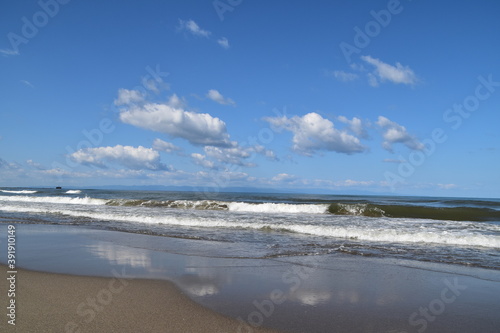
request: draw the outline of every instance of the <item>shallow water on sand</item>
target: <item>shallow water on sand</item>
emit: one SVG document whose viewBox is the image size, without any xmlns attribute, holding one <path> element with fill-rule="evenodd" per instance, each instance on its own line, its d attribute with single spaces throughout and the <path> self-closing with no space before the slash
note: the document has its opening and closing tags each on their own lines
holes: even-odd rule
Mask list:
<svg viewBox="0 0 500 333">
<path fill-rule="evenodd" d="M 496 270 L 395 259 L 368 258 L 337 253 L 326 255 L 273 258 L 263 259 L 214 256 L 211 254 L 224 253 L 225 242 L 183 239 L 98 230 L 77 226 L 53 226 L 16 224 L 18 266 L 28 269 L 82 275 L 160 279 L 170 279 L 194 300 L 216 311 L 240 320 L 240 332 L 250 332 L 253 327 L 263 326 L 294 332 L 416 332 L 427 324 L 429 331 L 450 332 L 495 332 L 500 322 L 497 314 L 500 309 L 500 272 Z M 6 246 L 6 224 L 0 226 L 0 247 Z M 430 321 L 419 311 L 428 308 L 435 320 Z M 445 301 L 440 300 L 445 295 Z"/>
</svg>

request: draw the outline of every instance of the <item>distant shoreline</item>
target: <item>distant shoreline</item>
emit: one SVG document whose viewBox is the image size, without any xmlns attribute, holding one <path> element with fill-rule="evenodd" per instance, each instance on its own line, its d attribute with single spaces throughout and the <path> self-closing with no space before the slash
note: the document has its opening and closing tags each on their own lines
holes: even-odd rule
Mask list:
<svg viewBox="0 0 500 333">
<path fill-rule="evenodd" d="M 266 194 L 319 195 L 346 196 L 383 196 L 406 197 L 453 198 L 462 199 L 500 199 L 500 198 L 479 196 L 467 197 L 465 196 L 419 195 L 403 193 L 365 191 L 355 190 L 336 190 L 320 188 L 303 189 L 297 188 L 286 188 L 282 189 L 255 187 L 225 187 L 203 186 L 175 186 L 153 185 L 114 185 L 76 186 L 55 185 L 53 186 L 37 186 L 27 187 L 5 186 L 1 187 L 0 189 L 30 189 L 34 188 L 49 189 L 54 189 L 61 186 L 61 190 L 108 190 L 131 191 L 149 191 L 172 192 L 216 193 L 253 193 Z"/>
</svg>

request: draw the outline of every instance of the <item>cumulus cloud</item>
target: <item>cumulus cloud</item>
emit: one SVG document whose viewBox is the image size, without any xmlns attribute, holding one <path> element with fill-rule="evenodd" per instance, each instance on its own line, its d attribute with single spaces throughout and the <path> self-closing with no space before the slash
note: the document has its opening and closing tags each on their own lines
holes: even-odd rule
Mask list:
<svg viewBox="0 0 500 333">
<path fill-rule="evenodd" d="M 278 159 L 273 151 L 265 148 L 264 146 L 258 145 L 242 147 L 238 143 L 233 141 L 231 147 L 225 147 L 205 146 L 204 151 L 205 155 L 197 154 L 192 154 L 191 156 L 196 164 L 212 169 L 221 169 L 223 164 L 241 167 L 254 167 L 257 165 L 251 162 L 255 156 L 255 154 L 259 154 L 273 161 L 277 161 Z"/>
<path fill-rule="evenodd" d="M 225 98 L 220 92 L 214 89 L 210 89 L 206 95 L 208 98 L 220 104 L 225 105 L 230 105 L 234 106 L 236 105 L 234 101 L 233 100 L 229 98 Z"/>
<path fill-rule="evenodd" d="M 217 43 L 222 47 L 225 49 L 229 49 L 230 47 L 228 39 L 225 37 L 221 37 L 221 38 L 217 40 Z"/>
<path fill-rule="evenodd" d="M 141 92 L 137 90 L 119 89 L 118 93 L 118 97 L 113 101 L 116 106 L 120 106 L 130 104 L 139 103 L 144 101 L 144 97 L 142 93 Z"/>
<path fill-rule="evenodd" d="M 244 161 L 251 156 L 252 149 L 247 148 L 247 149 L 237 146 L 232 147 L 228 148 L 222 148 L 210 146 L 206 146 L 204 149 L 207 156 L 208 156 L 222 163 L 244 166 L 249 167 L 256 166 L 252 163 L 246 162 Z"/>
<path fill-rule="evenodd" d="M 266 158 L 270 160 L 277 161 L 278 159 L 275 152 L 269 149 L 266 149 L 264 146 L 260 145 L 256 145 L 252 147 L 251 150 L 266 157 Z"/>
<path fill-rule="evenodd" d="M 369 137 L 369 136 L 366 129 L 367 128 L 369 124 L 356 117 L 354 117 L 350 120 L 344 116 L 340 116 L 339 115 L 338 120 L 348 125 L 348 129 L 352 132 L 359 137 L 363 138 L 365 139 Z"/>
<path fill-rule="evenodd" d="M 181 150 L 181 148 L 169 142 L 167 142 L 157 138 L 157 139 L 154 140 L 152 148 L 155 150 L 159 151 L 163 151 L 168 153 L 172 153 L 172 152 Z"/>
<path fill-rule="evenodd" d="M 187 105 L 184 100 L 180 98 L 175 94 L 173 94 L 169 99 L 167 103 L 167 105 L 168 105 L 175 108 L 181 108 L 183 109 L 187 107 Z"/>
<path fill-rule="evenodd" d="M 206 159 L 206 156 L 203 155 L 198 153 L 192 153 L 191 156 L 194 163 L 201 166 L 205 168 L 212 169 L 216 169 L 215 163 L 212 161 Z"/>
<path fill-rule="evenodd" d="M 206 113 L 199 113 L 185 110 L 185 107 L 180 99 L 174 94 L 167 103 L 154 103 L 148 102 L 141 105 L 133 104 L 128 104 L 120 109 L 120 120 L 125 123 L 145 129 L 167 134 L 173 137 L 179 137 L 188 140 L 191 144 L 198 145 L 204 145 L 223 146 L 228 147 L 232 145 L 227 132 L 225 122 Z"/>
<path fill-rule="evenodd" d="M 286 116 L 278 117 L 268 117 L 263 119 L 278 128 L 283 128 L 293 133 L 293 150 L 299 153 L 309 156 L 313 155 L 316 151 L 332 151 L 340 153 L 351 154 L 365 151 L 366 147 L 361 144 L 359 139 L 343 130 L 336 129 L 331 121 L 314 112 L 312 112 L 301 117 L 297 116 L 290 118 Z"/>
<path fill-rule="evenodd" d="M 161 170 L 166 169 L 166 166 L 160 163 L 160 157 L 158 152 L 150 148 L 146 148 L 141 146 L 137 147 L 117 145 L 113 147 L 102 147 L 81 149 L 71 154 L 70 158 L 74 161 L 81 164 L 105 168 L 107 167 L 106 163 L 111 163 L 121 165 L 131 169 L 138 169 Z"/>
<path fill-rule="evenodd" d="M 291 182 L 297 180 L 297 176 L 288 174 L 286 173 L 281 173 L 271 178 L 272 183 L 273 182 Z"/>
<path fill-rule="evenodd" d="M 409 66 L 404 66 L 398 62 L 395 66 L 385 63 L 378 59 L 374 58 L 370 56 L 361 56 L 361 59 L 367 63 L 375 67 L 374 71 L 368 75 L 370 85 L 377 86 L 380 82 L 389 81 L 398 84 L 415 85 L 418 81 L 418 80 L 413 70 Z"/>
<path fill-rule="evenodd" d="M 199 36 L 208 38 L 211 34 L 211 32 L 203 29 L 194 21 L 192 20 L 188 20 L 186 21 L 179 19 L 179 24 L 178 29 L 181 30 L 187 31 L 196 36 Z"/>
<path fill-rule="evenodd" d="M 383 135 L 384 140 L 383 144 L 383 148 L 393 153 L 392 145 L 396 143 L 400 143 L 404 145 L 413 150 L 420 150 L 424 149 L 424 145 L 420 142 L 418 140 L 415 136 L 410 134 L 405 127 L 394 122 L 383 116 L 379 116 L 376 124 L 384 130 Z"/>
<path fill-rule="evenodd" d="M 26 164 L 38 170 L 45 170 L 46 168 L 42 165 L 30 159 L 26 161 Z"/>
</svg>

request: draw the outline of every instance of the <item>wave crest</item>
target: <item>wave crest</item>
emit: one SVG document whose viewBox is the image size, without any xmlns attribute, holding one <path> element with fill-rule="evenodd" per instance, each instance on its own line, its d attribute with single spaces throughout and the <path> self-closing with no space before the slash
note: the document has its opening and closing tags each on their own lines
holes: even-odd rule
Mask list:
<svg viewBox="0 0 500 333">
<path fill-rule="evenodd" d="M 228 204 L 230 211 L 250 212 L 265 213 L 289 213 L 296 214 L 300 213 L 313 214 L 324 214 L 327 210 L 328 206 L 323 204 L 298 204 L 276 203 L 254 203 L 236 202 L 232 202 Z"/>
<path fill-rule="evenodd" d="M 92 205 L 102 205 L 106 204 L 107 200 L 101 199 L 97 199 L 89 197 L 75 197 L 77 198 L 53 196 L 55 197 L 41 196 L 37 197 L 37 196 L 32 197 L 28 196 L 0 196 L 0 201 L 15 202 L 26 202 L 41 203 L 64 204 L 69 204 Z"/>
<path fill-rule="evenodd" d="M 39 192 L 35 190 L 0 190 L 0 192 L 6 193 L 17 194 L 33 194 Z"/>
<path fill-rule="evenodd" d="M 347 215 L 373 217 L 406 218 L 443 220 L 458 221 L 500 221 L 500 211 L 488 208 L 466 207 L 438 207 L 420 206 L 398 205 L 378 205 L 362 203 L 354 203 L 350 204 L 344 203 L 332 203 L 328 208 L 329 213 L 337 215 Z"/>
</svg>

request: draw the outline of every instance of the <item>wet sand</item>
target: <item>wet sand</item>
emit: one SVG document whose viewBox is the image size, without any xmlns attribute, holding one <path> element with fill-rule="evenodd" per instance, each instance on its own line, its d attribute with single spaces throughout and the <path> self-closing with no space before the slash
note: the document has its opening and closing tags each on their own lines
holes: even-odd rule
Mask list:
<svg viewBox="0 0 500 333">
<path fill-rule="evenodd" d="M 118 273 L 116 278 L 87 277 L 29 271 L 20 269 L 17 273 L 16 311 L 15 326 L 8 324 L 4 313 L 0 326 L 0 332 L 180 332 L 237 332 L 241 325 L 238 321 L 218 314 L 192 301 L 170 282 L 153 280 L 122 279 Z M 0 292 L 2 296 L 2 309 L 6 309 L 7 279 L 1 279 Z M 255 332 L 275 332 L 270 330 L 256 329 Z M 2 273 L 7 271 L 7 266 L 0 266 Z"/>
<path fill-rule="evenodd" d="M 497 332 L 500 324 L 500 271 L 404 260 L 375 258 L 338 254 L 322 256 L 289 257 L 264 259 L 218 256 L 218 247 L 226 244 L 89 229 L 82 227 L 17 224 L 17 265 L 25 269 L 59 273 L 51 274 L 22 270 L 18 271 L 16 289 L 16 331 L 9 326 L 5 314 L 0 324 L 0 331 L 44 332 L 48 331 L 77 332 L 258 332 L 265 328 L 289 332 L 388 332 L 392 333 L 429 332 Z M 7 313 L 7 280 L 3 277 L 0 284 L 1 308 Z M 6 224 L 0 226 L 0 249 L 5 247 Z M 7 277 L 7 267 L 1 266 L 0 272 Z M 5 263 L 7 258 L 1 257 L 0 262 Z"/>
</svg>

